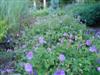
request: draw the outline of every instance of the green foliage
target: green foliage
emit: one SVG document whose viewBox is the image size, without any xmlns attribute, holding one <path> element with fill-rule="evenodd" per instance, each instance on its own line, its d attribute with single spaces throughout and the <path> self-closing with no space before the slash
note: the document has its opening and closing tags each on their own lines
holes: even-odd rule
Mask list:
<svg viewBox="0 0 100 75">
<path fill-rule="evenodd" d="M 19 58 L 19 63 L 22 62 L 27 62 L 33 65 L 33 68 L 36 68 L 38 75 L 48 75 L 48 74 L 52 75 L 57 68 L 59 68 L 64 69 L 67 73 L 69 75 L 79 75 L 79 74 L 83 75 L 94 74 L 98 74 L 98 73 L 95 69 L 97 65 L 95 61 L 96 58 L 98 54 L 89 52 L 89 48 L 85 46 L 85 40 L 89 39 L 94 41 L 94 38 L 90 38 L 92 37 L 91 33 L 90 35 L 87 35 L 85 34 L 86 28 L 83 24 L 83 26 L 75 21 L 72 16 L 71 16 L 65 13 L 63 14 L 62 13 L 60 10 L 53 14 L 46 16 L 42 16 L 42 22 L 39 18 L 38 21 L 39 22 L 35 24 L 37 25 L 32 26 L 34 27 L 30 29 L 26 29 L 24 36 L 20 39 L 24 40 L 24 43 L 28 45 L 27 46 L 25 49 L 20 49 L 20 52 L 24 50 L 27 52 L 30 51 L 34 52 L 33 57 L 31 60 L 27 60 L 26 56 L 27 55 L 23 53 L 18 56 L 21 56 L 20 60 Z M 62 53 L 64 54 L 66 59 L 63 63 L 61 61 L 60 63 L 58 58 L 60 53 Z M 45 44 L 39 45 L 38 38 L 41 36 L 43 36 L 46 42 Z M 70 43 L 68 37 L 72 34 L 73 36 L 77 36 L 77 39 L 72 43 Z M 23 75 L 26 73 L 22 67 L 18 66 L 17 69 L 17 71 Z M 65 31 L 67 34 L 67 36 L 65 38 L 63 35 Z M 63 42 L 61 43 L 62 42 L 58 39 L 62 39 L 63 37 Z M 82 45 L 82 47 L 78 48 L 79 45 Z M 95 42 L 97 41 L 99 40 L 95 40 Z M 63 15 L 60 15 L 58 14 L 62 14 Z M 96 45 L 97 47 L 99 46 L 97 45 Z"/>
<path fill-rule="evenodd" d="M 55 13 L 50 13 L 48 16 L 48 12 L 50 12 L 46 9 L 44 10 L 40 10 L 33 13 L 33 16 L 37 17 L 37 20 L 33 26 L 33 27 L 30 28 L 26 27 L 25 28 L 21 35 L 22 37 L 17 38 L 18 43 L 20 43 L 21 44 L 17 47 L 16 47 L 14 52 L 15 52 L 17 57 L 16 58 L 15 68 L 14 71 L 21 74 L 22 75 L 28 75 L 28 74 L 25 70 L 25 63 L 29 63 L 32 64 L 33 70 L 36 69 L 38 73 L 38 75 L 53 75 L 56 69 L 64 69 L 67 73 L 69 75 L 87 75 L 91 74 L 92 75 L 96 75 L 100 73 L 96 71 L 96 67 L 100 66 L 96 63 L 96 59 L 100 57 L 100 53 L 92 52 L 89 51 L 89 47 L 86 46 L 85 41 L 88 39 L 92 41 L 92 45 L 95 45 L 99 50 L 100 46 L 99 48 L 100 41 L 97 40 L 99 39 L 94 39 L 93 34 L 88 34 L 88 35 L 84 32 L 86 32 L 86 26 L 78 23 L 75 21 L 72 15 L 74 11 L 76 12 L 79 8 L 81 11 L 81 8 L 84 9 L 86 6 L 78 5 L 82 7 L 77 7 L 73 6 L 69 6 L 63 9 L 55 10 Z M 10 58 L 14 55 L 12 54 L 2 53 L 0 57 L 4 59 L 6 54 L 8 58 Z M 64 62 L 62 62 L 59 60 L 59 56 L 60 54 L 64 54 L 65 58 Z M 32 59 L 28 59 L 27 56 L 27 54 L 30 50 L 33 54 L 33 55 Z M 39 41 L 39 37 L 43 37 L 46 42 L 44 44 L 40 44 Z M 2 54 L 5 54 L 3 57 Z M 66 33 L 66 35 L 63 34 Z M 19 22 L 18 19 L 17 21 Z M 5 25 L 8 23 L 4 24 Z M 34 75 L 33 73 L 32 75 Z M 73 38 L 75 39 L 72 39 Z M 10 55 L 12 56 L 9 56 Z M 29 71 L 29 68 L 28 69 Z"/>
<path fill-rule="evenodd" d="M 10 28 L 13 26 L 13 28 L 17 28 L 16 29 L 19 27 L 20 23 L 20 17 L 25 16 L 27 16 L 28 12 L 27 14 L 27 10 L 29 5 L 28 0 L 21 0 L 23 1 L 17 0 L 18 1 L 10 0 L 1 0 L 0 3 L 0 19 L 3 19 L 8 21 L 7 27 Z"/>
</svg>

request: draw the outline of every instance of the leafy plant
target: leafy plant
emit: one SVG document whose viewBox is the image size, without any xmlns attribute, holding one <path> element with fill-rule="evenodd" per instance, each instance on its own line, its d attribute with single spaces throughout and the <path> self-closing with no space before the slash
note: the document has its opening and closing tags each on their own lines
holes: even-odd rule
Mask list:
<svg viewBox="0 0 100 75">
<path fill-rule="evenodd" d="M 26 36 L 24 36 L 20 39 L 24 39 L 24 41 L 27 45 L 28 44 L 26 48 L 22 49 L 19 50 L 21 50 L 20 53 L 22 50 L 26 50 L 26 51 L 25 55 L 24 53 L 18 56 L 21 56 L 21 60 L 20 58 L 19 63 L 21 62 L 28 63 L 32 64 L 33 70 L 34 72 L 34 67 L 39 75 L 46 75 L 50 74 L 50 75 L 54 74 L 57 69 L 63 69 L 65 72 L 65 74 L 74 75 L 82 74 L 81 75 L 87 74 L 85 75 L 91 74 L 91 71 L 93 71 L 92 74 L 98 74 L 98 73 L 95 68 L 97 67 L 96 60 L 95 60 L 97 57 L 97 55 L 94 51 L 93 53 L 89 51 L 89 47 L 86 46 L 85 43 L 86 40 L 89 39 L 92 41 L 95 39 L 91 38 L 92 37 L 91 33 L 90 35 L 86 35 L 85 33 L 86 29 L 86 26 L 83 25 L 83 26 L 75 21 L 72 16 L 68 15 L 65 13 L 61 15 L 54 15 L 57 14 L 63 13 L 59 11 L 54 14 L 48 15 L 45 22 L 43 20 L 41 21 L 40 22 L 38 18 L 38 24 L 34 25 L 35 26 L 31 29 L 27 29 L 26 32 Z M 33 55 L 32 59 L 28 60 L 27 57 L 27 52 L 29 52 L 30 50 L 33 54 Z M 64 55 L 64 62 L 62 62 L 59 60 L 59 56 L 60 54 Z M 18 70 L 22 75 L 24 71 L 26 74 L 26 71 L 19 66 L 17 67 L 23 70 L 21 72 Z M 76 41 L 75 39 L 71 40 L 70 38 L 74 38 L 76 35 Z M 46 15 L 45 18 L 43 15 L 42 19 L 45 19 Z M 40 40 L 43 43 L 39 43 Z M 30 56 L 32 56 L 31 53 Z M 98 46 L 97 44 L 96 47 Z M 96 41 L 98 41 L 97 39 Z M 65 33 L 67 34 L 64 34 Z M 40 38 L 42 39 L 39 39 Z"/>
<path fill-rule="evenodd" d="M 95 4 L 91 6 L 86 7 L 86 8 L 81 10 L 79 13 L 79 15 L 82 17 L 80 19 L 86 20 L 87 27 L 88 26 L 95 26 L 96 27 L 97 26 L 98 27 L 100 23 L 100 11 L 99 13 L 100 9 L 100 6 L 99 8 L 100 4 L 100 3 L 96 3 L 98 4 Z"/>
</svg>

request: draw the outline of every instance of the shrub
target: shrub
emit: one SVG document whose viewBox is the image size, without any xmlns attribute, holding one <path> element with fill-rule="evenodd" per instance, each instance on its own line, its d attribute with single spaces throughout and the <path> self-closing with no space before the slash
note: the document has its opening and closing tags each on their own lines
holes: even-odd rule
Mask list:
<svg viewBox="0 0 100 75">
<path fill-rule="evenodd" d="M 89 6 L 84 9 L 83 9 L 80 11 L 79 12 L 80 17 L 81 15 L 81 19 L 86 20 L 87 27 L 88 26 L 92 26 L 96 27 L 100 26 L 100 3 L 99 3 L 97 4 L 96 4 Z"/>
</svg>

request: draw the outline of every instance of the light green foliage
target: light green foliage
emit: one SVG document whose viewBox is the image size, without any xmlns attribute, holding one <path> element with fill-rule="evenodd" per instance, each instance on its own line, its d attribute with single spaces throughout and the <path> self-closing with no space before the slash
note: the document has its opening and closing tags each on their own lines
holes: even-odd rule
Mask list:
<svg viewBox="0 0 100 75">
<path fill-rule="evenodd" d="M 7 26 L 7 22 L 4 20 L 0 20 L 0 41 L 2 41 L 2 39 L 6 34 L 8 29 Z"/>
</svg>

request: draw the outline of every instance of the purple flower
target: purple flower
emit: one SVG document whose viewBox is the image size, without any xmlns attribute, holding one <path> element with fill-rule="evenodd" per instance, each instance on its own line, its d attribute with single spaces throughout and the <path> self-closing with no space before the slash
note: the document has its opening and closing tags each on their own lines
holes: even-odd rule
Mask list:
<svg viewBox="0 0 100 75">
<path fill-rule="evenodd" d="M 97 71 L 99 71 L 100 73 L 100 67 L 97 67 Z"/>
<path fill-rule="evenodd" d="M 6 72 L 10 73 L 14 71 L 14 69 L 6 69 Z"/>
<path fill-rule="evenodd" d="M 97 50 L 95 46 L 91 46 L 89 49 L 90 52 L 96 52 Z"/>
<path fill-rule="evenodd" d="M 39 41 L 40 44 L 42 44 L 46 43 L 46 40 L 45 42 L 44 37 L 39 37 L 38 41 Z"/>
<path fill-rule="evenodd" d="M 33 53 L 34 52 L 30 51 L 26 54 L 27 59 L 31 60 L 33 57 Z"/>
<path fill-rule="evenodd" d="M 25 71 L 29 73 L 32 73 L 33 72 L 32 65 L 28 63 L 25 63 L 24 66 Z"/>
<path fill-rule="evenodd" d="M 54 74 L 55 75 L 65 75 L 65 71 L 63 70 L 56 70 Z"/>
<path fill-rule="evenodd" d="M 90 46 L 92 44 L 90 40 L 86 40 L 85 44 L 88 46 Z"/>
<path fill-rule="evenodd" d="M 64 54 L 60 54 L 58 58 L 62 63 L 65 59 L 65 58 Z"/>
</svg>

